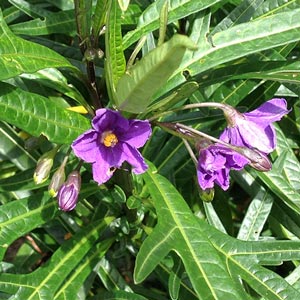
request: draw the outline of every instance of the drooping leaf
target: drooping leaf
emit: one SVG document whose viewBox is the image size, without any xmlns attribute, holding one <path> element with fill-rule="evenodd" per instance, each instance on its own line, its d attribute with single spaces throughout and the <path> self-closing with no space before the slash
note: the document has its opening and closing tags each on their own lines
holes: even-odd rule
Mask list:
<svg viewBox="0 0 300 300">
<path fill-rule="evenodd" d="M 128 69 L 118 82 L 116 93 L 117 106 L 120 110 L 124 110 L 129 112 L 138 113 L 143 112 L 151 102 L 151 98 L 167 81 L 171 75 L 178 67 L 181 63 L 182 58 L 188 50 L 195 50 L 196 46 L 185 36 L 179 35 L 175 35 L 172 39 L 158 47 L 150 52 L 134 65 Z"/>
<path fill-rule="evenodd" d="M 0 290 L 10 294 L 15 294 L 15 297 L 22 299 L 39 300 L 54 299 L 55 294 L 66 281 L 70 273 L 79 265 L 89 252 L 93 255 L 93 252 L 90 252 L 103 231 L 106 227 L 113 219 L 113 217 L 107 217 L 106 219 L 98 221 L 86 227 L 80 231 L 69 240 L 64 243 L 53 255 L 49 261 L 45 265 L 31 273 L 27 274 L 4 274 L 0 275 Z M 100 253 L 104 254 L 107 249 L 111 244 L 111 240 L 110 240 L 103 243 L 103 247 L 99 246 Z M 67 294 L 66 288 L 74 289 L 70 280 L 64 287 L 64 293 Z M 75 289 L 79 289 L 78 285 Z"/>
</svg>

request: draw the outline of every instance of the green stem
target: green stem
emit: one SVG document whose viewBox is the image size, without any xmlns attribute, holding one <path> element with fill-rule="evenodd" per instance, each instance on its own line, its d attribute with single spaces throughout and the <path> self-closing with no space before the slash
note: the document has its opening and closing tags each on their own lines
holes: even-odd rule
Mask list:
<svg viewBox="0 0 300 300">
<path fill-rule="evenodd" d="M 185 105 L 177 109 L 173 109 L 173 110 L 160 113 L 159 113 L 155 115 L 148 119 L 151 121 L 155 120 L 163 116 L 179 111 L 190 109 L 200 108 L 204 107 L 208 107 L 217 108 L 222 110 L 228 114 L 231 114 L 236 112 L 236 110 L 231 106 L 226 104 L 215 102 L 205 102 L 201 103 L 191 104 Z"/>
</svg>

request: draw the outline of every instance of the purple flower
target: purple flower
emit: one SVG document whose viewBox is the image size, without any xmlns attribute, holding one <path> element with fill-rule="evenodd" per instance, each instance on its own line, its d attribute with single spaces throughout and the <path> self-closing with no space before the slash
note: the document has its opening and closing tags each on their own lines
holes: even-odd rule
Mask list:
<svg viewBox="0 0 300 300">
<path fill-rule="evenodd" d="M 201 189 L 205 190 L 214 187 L 214 183 L 218 184 L 223 190 L 227 190 L 229 187 L 229 175 L 230 169 L 241 170 L 249 161 L 245 157 L 234 151 L 224 146 L 217 144 L 212 144 L 207 147 L 200 150 L 198 161 L 197 172 L 198 182 L 201 188 Z"/>
<path fill-rule="evenodd" d="M 69 175 L 66 181 L 60 188 L 57 195 L 59 208 L 64 211 L 69 211 L 73 210 L 76 206 L 81 185 L 81 177 L 78 171 L 72 171 Z"/>
<path fill-rule="evenodd" d="M 274 128 L 272 124 L 273 122 L 278 121 L 291 110 L 287 110 L 287 104 L 285 99 L 273 99 L 266 102 L 256 109 L 248 113 L 242 114 L 234 110 L 226 114 L 229 125 L 220 136 L 220 139 L 233 145 L 240 146 L 245 146 L 251 148 L 255 148 L 263 153 L 268 154 L 274 150 L 276 146 L 276 137 Z"/>
<path fill-rule="evenodd" d="M 104 183 L 111 178 L 115 169 L 121 167 L 122 163 L 126 161 L 133 166 L 133 172 L 137 174 L 143 173 L 147 170 L 147 166 L 143 158 L 137 149 L 143 146 L 148 139 L 151 133 L 151 127 L 149 121 L 133 120 L 124 119 L 119 112 L 108 109 L 100 109 L 96 111 L 96 115 L 92 121 L 92 128 L 81 135 L 73 142 L 72 147 L 75 155 L 87 162 L 92 164 L 93 174 L 94 180 L 100 184 Z"/>
</svg>

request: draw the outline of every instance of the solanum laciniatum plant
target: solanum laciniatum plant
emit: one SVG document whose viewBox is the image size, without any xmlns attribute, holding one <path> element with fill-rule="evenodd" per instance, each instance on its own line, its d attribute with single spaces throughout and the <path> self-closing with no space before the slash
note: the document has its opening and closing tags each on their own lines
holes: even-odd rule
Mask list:
<svg viewBox="0 0 300 300">
<path fill-rule="evenodd" d="M 300 189 L 299 138 L 300 2 L 292 0 L 223 1 L 219 0 L 110 0 L 38 1 L 10 0 L 0 2 L 0 247 L 1 262 L 0 299 L 40 300 L 109 299 L 153 300 L 180 299 L 185 300 L 298 299 L 300 295 Z"/>
</svg>

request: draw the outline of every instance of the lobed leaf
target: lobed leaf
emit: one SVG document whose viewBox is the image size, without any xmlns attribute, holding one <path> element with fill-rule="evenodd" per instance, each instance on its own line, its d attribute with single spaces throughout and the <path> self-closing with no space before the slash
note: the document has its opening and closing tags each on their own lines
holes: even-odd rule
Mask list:
<svg viewBox="0 0 300 300">
<path fill-rule="evenodd" d="M 142 245 L 137 256 L 134 277 L 136 282 L 142 281 L 172 249 L 176 252 L 182 260 L 186 271 L 190 279 L 192 284 L 200 299 L 223 299 L 228 296 L 231 299 L 240 299 L 245 295 L 242 291 L 231 278 L 226 269 L 225 262 L 221 260 L 218 254 L 210 242 L 206 231 L 200 226 L 196 217 L 194 216 L 181 196 L 171 184 L 163 177 L 157 174 L 155 170 L 151 169 L 143 175 L 154 203 L 158 216 L 158 223 L 152 232 Z"/>
</svg>

